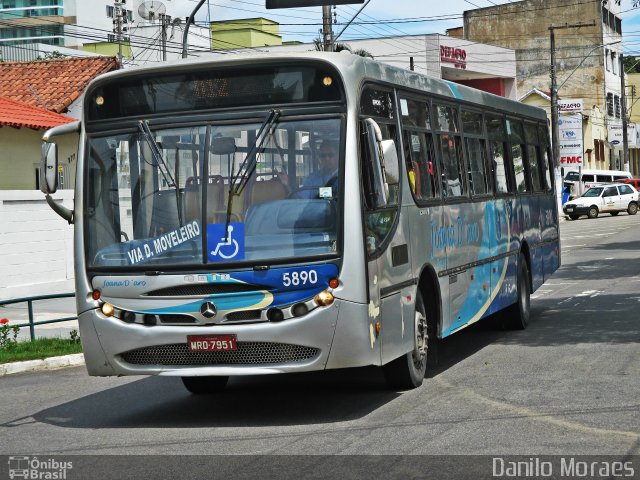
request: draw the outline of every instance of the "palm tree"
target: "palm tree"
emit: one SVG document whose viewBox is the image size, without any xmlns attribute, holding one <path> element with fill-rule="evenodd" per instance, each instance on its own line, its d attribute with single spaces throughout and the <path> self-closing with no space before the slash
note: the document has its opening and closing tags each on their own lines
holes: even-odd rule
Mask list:
<svg viewBox="0 0 640 480">
<path fill-rule="evenodd" d="M 344 43 L 334 43 L 334 52 L 347 51 L 355 55 L 359 56 L 373 59 L 373 55 L 365 49 L 361 49 L 353 50 L 348 44 Z M 314 46 L 316 51 L 324 51 L 322 39 L 317 38 L 313 40 Z"/>
</svg>

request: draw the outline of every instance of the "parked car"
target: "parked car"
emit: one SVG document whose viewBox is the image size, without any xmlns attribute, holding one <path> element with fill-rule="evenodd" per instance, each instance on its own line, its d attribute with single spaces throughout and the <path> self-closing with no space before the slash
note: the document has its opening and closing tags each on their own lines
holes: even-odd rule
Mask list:
<svg viewBox="0 0 640 480">
<path fill-rule="evenodd" d="M 601 213 L 610 213 L 613 217 L 622 211 L 627 211 L 629 215 L 635 215 L 638 210 L 638 206 L 640 202 L 640 193 L 630 185 L 624 184 L 610 184 L 606 185 L 595 186 L 586 191 L 582 196 L 569 201 L 563 207 L 563 211 L 570 219 L 574 220 L 578 219 L 581 215 L 585 215 L 591 218 L 595 218 Z"/>
<path fill-rule="evenodd" d="M 634 178 L 632 179 L 627 179 L 618 181 L 618 183 L 622 183 L 632 185 L 635 189 L 640 191 L 640 178 Z"/>
</svg>

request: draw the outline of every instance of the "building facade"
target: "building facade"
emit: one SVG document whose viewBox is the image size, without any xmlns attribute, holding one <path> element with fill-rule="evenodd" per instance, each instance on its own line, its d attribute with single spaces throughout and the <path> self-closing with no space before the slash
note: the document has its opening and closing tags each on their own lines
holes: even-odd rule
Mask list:
<svg viewBox="0 0 640 480">
<path fill-rule="evenodd" d="M 526 0 L 464 12 L 464 38 L 471 41 L 503 46 L 516 50 L 517 88 L 522 96 L 536 90 L 549 94 L 551 61 L 550 38 L 551 26 L 555 37 L 556 73 L 559 99 L 581 101 L 582 133 L 583 142 L 581 159 L 576 163 L 576 155 L 563 155 L 561 150 L 559 162 L 564 171 L 577 168 L 630 169 L 623 161 L 622 144 L 618 138 L 622 127 L 622 97 L 620 60 L 622 53 L 622 21 L 620 17 L 620 6 L 616 1 L 588 0 L 579 3 L 574 0 Z"/>
</svg>

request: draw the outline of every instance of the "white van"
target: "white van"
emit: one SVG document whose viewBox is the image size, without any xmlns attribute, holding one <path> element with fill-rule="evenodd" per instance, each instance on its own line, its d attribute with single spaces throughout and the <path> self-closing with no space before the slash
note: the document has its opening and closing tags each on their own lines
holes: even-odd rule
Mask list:
<svg viewBox="0 0 640 480">
<path fill-rule="evenodd" d="M 572 171 L 566 174 L 563 183 L 564 188 L 569 188 L 569 199 L 577 198 L 593 186 L 599 184 L 610 183 L 633 178 L 630 172 L 625 171 L 607 170 L 594 170 L 584 169 L 580 171 Z"/>
</svg>

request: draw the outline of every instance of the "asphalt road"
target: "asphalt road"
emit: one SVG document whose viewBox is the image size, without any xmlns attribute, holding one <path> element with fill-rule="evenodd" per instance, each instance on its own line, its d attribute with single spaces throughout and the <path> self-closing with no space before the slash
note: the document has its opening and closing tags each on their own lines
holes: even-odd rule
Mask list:
<svg viewBox="0 0 640 480">
<path fill-rule="evenodd" d="M 118 454 L 195 455 L 199 454 L 282 455 L 472 454 L 477 455 L 640 455 L 640 214 L 562 222 L 562 268 L 532 296 L 532 321 L 526 331 L 505 331 L 471 327 L 439 343 L 439 362 L 420 389 L 402 393 L 387 391 L 378 369 L 362 369 L 288 376 L 232 379 L 223 395 L 198 398 L 187 393 L 177 378 L 89 378 L 82 367 L 50 372 L 13 375 L 0 378 L 0 454 L 13 455 Z"/>
</svg>

